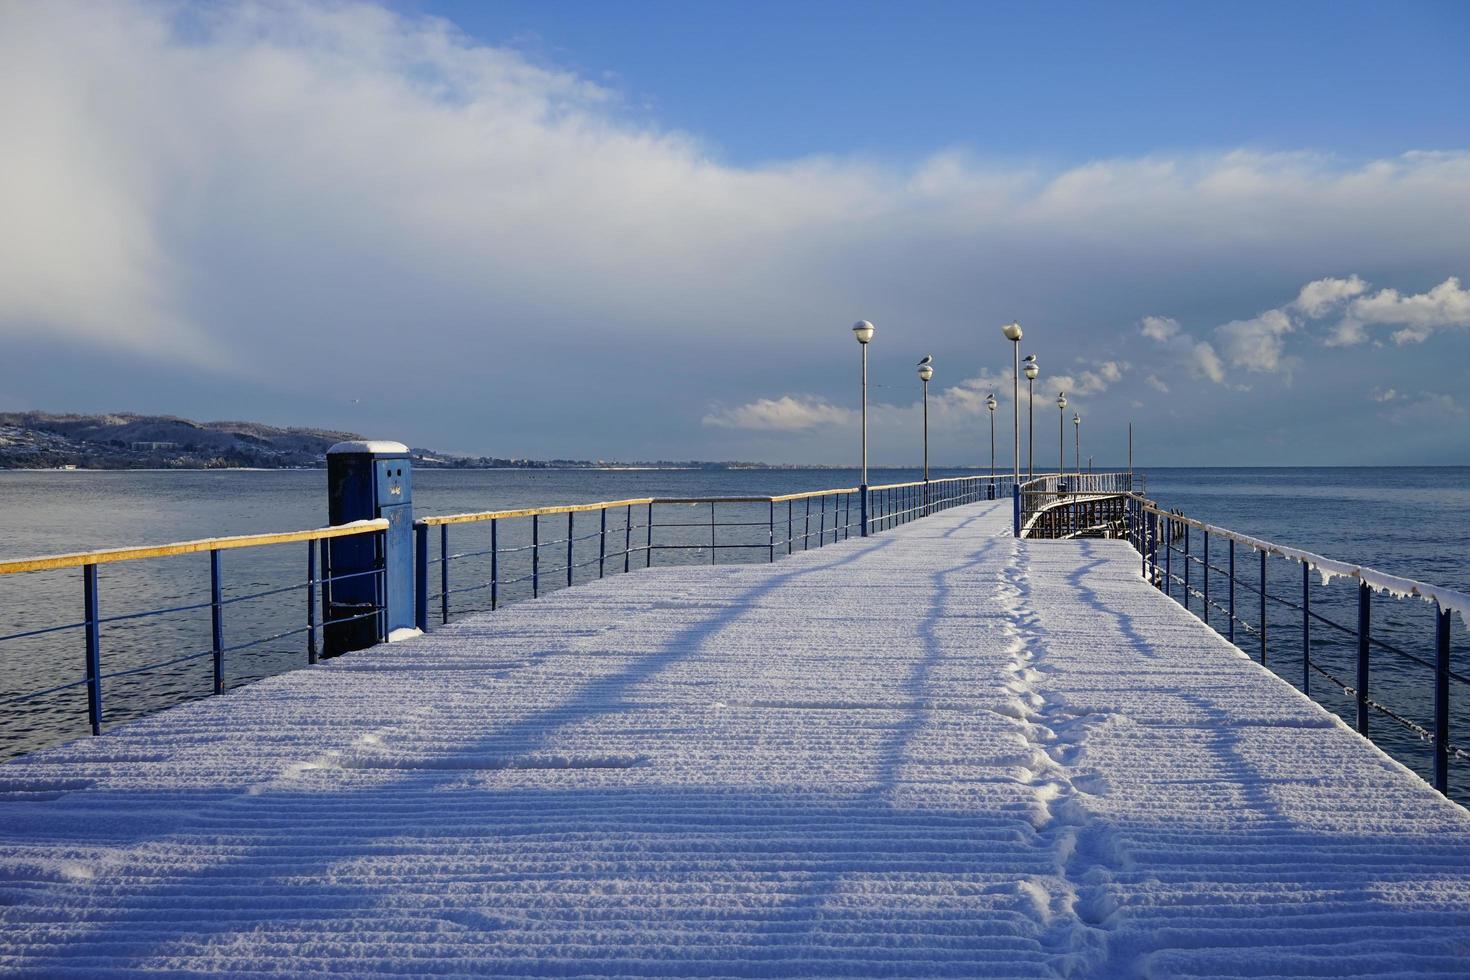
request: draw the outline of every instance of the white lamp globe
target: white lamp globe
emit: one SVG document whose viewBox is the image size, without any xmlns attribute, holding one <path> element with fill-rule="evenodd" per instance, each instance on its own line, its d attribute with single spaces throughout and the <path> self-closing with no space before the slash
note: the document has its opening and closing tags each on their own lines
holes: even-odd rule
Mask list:
<svg viewBox="0 0 1470 980">
<path fill-rule="evenodd" d="M 875 327 L 870 321 L 863 320 L 857 322 L 852 328 L 855 337 L 860 344 L 868 344 L 872 339 L 875 332 Z"/>
</svg>

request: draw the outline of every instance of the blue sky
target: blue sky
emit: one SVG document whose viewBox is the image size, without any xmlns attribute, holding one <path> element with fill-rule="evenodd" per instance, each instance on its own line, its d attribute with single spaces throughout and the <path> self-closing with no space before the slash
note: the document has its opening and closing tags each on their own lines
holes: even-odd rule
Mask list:
<svg viewBox="0 0 1470 980">
<path fill-rule="evenodd" d="M 964 146 L 987 156 L 1068 163 L 1110 156 L 1241 148 L 1324 149 L 1347 155 L 1397 154 L 1407 147 L 1465 145 L 1467 128 L 1462 98 L 1470 88 L 1470 6 L 1464 3 L 1294 2 L 1182 3 L 686 3 L 400 2 L 399 9 L 441 15 L 487 43 L 513 45 L 543 63 L 567 67 L 622 89 L 633 117 L 693 134 L 723 158 L 746 165 L 815 154 L 854 154 L 905 163 L 947 146 Z"/>
<path fill-rule="evenodd" d="M 14 136 L 0 162 L 0 408 L 145 411 L 338 427 L 444 449 L 500 455 L 848 462 L 856 453 L 854 319 L 874 320 L 872 437 L 878 463 L 917 460 L 919 355 L 936 357 L 931 409 L 935 461 L 970 464 L 989 456 L 984 396 L 995 389 L 1009 411 L 1004 321 L 1019 318 L 1041 363 L 1044 406 L 1064 387 L 1102 458 L 1121 458 L 1129 419 L 1146 464 L 1470 463 L 1470 137 L 1465 110 L 1470 7 L 1463 4 L 876 4 L 212 3 L 57 3 L 0 5 L 0 128 Z"/>
</svg>

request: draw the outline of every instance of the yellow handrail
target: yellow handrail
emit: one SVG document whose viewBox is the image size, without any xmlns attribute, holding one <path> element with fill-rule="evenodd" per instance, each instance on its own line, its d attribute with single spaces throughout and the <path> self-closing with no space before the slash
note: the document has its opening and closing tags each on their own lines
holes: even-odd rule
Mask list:
<svg viewBox="0 0 1470 980">
<path fill-rule="evenodd" d="M 386 529 L 389 522 L 379 519 L 308 530 L 219 537 L 151 546 L 136 546 L 20 559 L 0 560 L 0 575 L 171 556 L 194 553 L 342 537 Z M 745 503 L 777 503 L 859 492 L 859 487 L 845 487 L 767 496 L 664 498 L 633 498 L 621 500 L 420 517 L 415 524 L 430 526 L 479 522 L 488 520 L 541 516 L 654 504 Z M 874 491 L 924 485 L 922 480 L 904 483 L 871 486 L 869 491 Z M 930 485 L 984 478 L 971 476 L 930 480 Z"/>
<path fill-rule="evenodd" d="M 926 485 L 924 480 L 899 483 L 869 486 L 869 490 L 874 491 Z M 989 479 L 984 473 L 973 476 L 957 477 L 933 479 L 927 482 L 931 487 L 940 484 L 966 480 Z"/>
<path fill-rule="evenodd" d="M 20 559 L 0 560 L 0 575 L 75 567 L 204 552 L 343 537 L 387 529 L 390 523 L 384 519 L 374 519 L 315 529 L 220 537 L 150 546 L 136 546 Z"/>
<path fill-rule="evenodd" d="M 784 502 L 826 496 L 853 493 L 858 492 L 860 488 L 856 487 L 849 488 L 838 488 L 778 495 L 767 498 L 771 503 Z"/>
<path fill-rule="evenodd" d="M 550 515 L 598 510 L 610 508 L 640 505 L 658 502 L 655 498 L 634 498 L 623 500 L 543 507 L 467 513 L 425 517 L 417 519 L 416 524 L 431 526 L 478 522 L 487 520 Z"/>
</svg>

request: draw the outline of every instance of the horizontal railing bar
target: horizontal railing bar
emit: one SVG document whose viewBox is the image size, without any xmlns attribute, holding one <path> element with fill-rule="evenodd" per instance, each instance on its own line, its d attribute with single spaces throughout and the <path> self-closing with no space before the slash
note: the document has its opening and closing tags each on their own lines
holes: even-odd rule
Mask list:
<svg viewBox="0 0 1470 980">
<path fill-rule="evenodd" d="M 708 520 L 703 522 L 678 522 L 658 523 L 654 526 L 654 530 L 676 527 L 687 528 L 702 528 L 707 530 L 712 526 Z M 721 520 L 716 523 L 717 527 L 766 527 L 773 522 L 768 521 L 746 522 L 729 522 Z M 780 518 L 773 523 L 780 524 L 785 523 L 784 518 Z M 799 515 L 794 520 L 802 520 Z M 609 529 L 609 534 L 613 533 L 613 529 Z"/>
<path fill-rule="evenodd" d="M 361 613 L 346 617 L 324 621 L 315 627 L 319 630 L 328 627 L 353 622 L 358 620 L 377 616 L 381 614 L 381 610 L 375 607 L 374 609 Z"/>
<path fill-rule="evenodd" d="M 320 579 L 309 583 L 305 582 L 280 587 L 261 592 L 223 598 L 220 605 L 227 605 L 264 598 L 280 594 L 299 591 L 306 588 L 310 585 L 321 585 Z M 200 605 L 206 608 L 211 604 L 206 602 Z"/>
<path fill-rule="evenodd" d="M 205 552 L 344 537 L 385 530 L 390 526 L 386 519 L 373 519 L 315 529 L 219 537 L 150 546 L 138 546 L 19 559 L 0 560 L 0 575 L 57 569 Z"/>
<path fill-rule="evenodd" d="M 287 637 L 300 634 L 317 627 L 303 626 L 232 646 L 222 648 L 221 653 L 227 653 L 242 650 Z"/>
<path fill-rule="evenodd" d="M 733 496 L 729 497 L 666 497 L 654 498 L 650 501 L 656 505 L 694 505 L 726 503 L 768 503 L 776 499 L 769 496 Z"/>
<path fill-rule="evenodd" d="M 655 551 L 678 550 L 701 550 L 750 549 L 768 549 L 768 542 L 747 544 L 705 544 L 701 545 L 697 544 L 680 545 L 670 544 L 655 544 L 651 547 Z M 811 536 L 815 536 L 817 532 L 811 532 Z M 800 538 L 792 538 L 793 542 Z"/>
<path fill-rule="evenodd" d="M 778 495 L 767 498 L 770 502 L 775 503 L 830 496 L 849 494 L 854 494 L 860 492 L 861 487 L 851 487 L 802 492 Z"/>
<path fill-rule="evenodd" d="M 1155 514 L 1175 523 L 1194 527 L 1212 535 L 1246 545 L 1256 552 L 1262 552 L 1293 561 L 1302 562 L 1328 576 L 1350 578 L 1363 582 L 1378 591 L 1393 591 L 1439 603 L 1441 608 L 1460 612 L 1463 620 L 1470 621 L 1470 594 L 1392 575 L 1370 567 L 1336 560 L 1314 553 L 1288 547 L 1213 525 L 1166 510 L 1136 491 L 1128 495 L 1133 497 L 1144 512 Z"/>
<path fill-rule="evenodd" d="M 42 697 L 49 694 L 86 684 L 88 679 L 84 677 L 80 679 L 53 687 L 33 692 L 29 692 L 13 695 L 9 695 L 0 700 L 1 705 Z"/>
<path fill-rule="evenodd" d="M 169 615 L 175 613 L 210 608 L 213 603 L 207 601 L 199 603 L 168 608 L 123 614 L 100 618 L 96 622 L 103 624 L 133 620 L 153 616 Z"/>
<path fill-rule="evenodd" d="M 98 680 L 114 679 L 161 669 L 184 662 L 194 660 L 211 655 L 213 650 L 205 650 L 185 655 L 163 662 L 136 667 L 101 675 Z"/>
<path fill-rule="evenodd" d="M 498 580 L 497 585 L 503 587 L 529 581 L 543 573 L 538 572 L 524 575 L 516 578 L 505 580 Z"/>
<path fill-rule="evenodd" d="M 469 523 L 492 520 L 582 512 L 649 504 L 655 502 L 654 498 L 633 498 L 623 500 L 494 511 L 478 512 L 423 517 L 416 520 L 414 524 L 432 526 L 450 524 Z"/>
<path fill-rule="evenodd" d="M 1369 697 L 1363 697 L 1361 702 L 1419 735 L 1422 740 L 1432 744 L 1435 740 L 1432 732 L 1412 720 L 1405 717 L 1383 704 Z M 1357 688 L 1344 682 L 1309 659 L 1308 663 L 1309 667 L 1333 682 L 1337 687 L 1341 688 L 1346 696 L 1358 699 L 1359 693 Z M 1459 750 L 1446 744 L 1447 750 L 1462 757 L 1470 758 Z"/>
<path fill-rule="evenodd" d="M 88 624 L 84 622 L 74 623 L 48 627 L 35 630 L 0 636 L 0 642 L 42 635 L 63 630 L 81 628 Z"/>
</svg>

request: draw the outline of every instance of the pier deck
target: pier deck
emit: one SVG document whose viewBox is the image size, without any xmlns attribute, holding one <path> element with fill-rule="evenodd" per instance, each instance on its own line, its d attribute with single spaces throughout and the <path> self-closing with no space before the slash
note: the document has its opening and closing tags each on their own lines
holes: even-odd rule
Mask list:
<svg viewBox="0 0 1470 980">
<path fill-rule="evenodd" d="M 1470 969 L 1470 816 L 1226 643 L 1140 579 L 1137 555 L 1122 541 L 1014 541 L 1007 502 L 965 506 L 883 533 L 762 565 L 668 568 L 610 578 L 198 702 L 0 767 L 0 970 L 47 976 L 121 974 L 149 969 L 307 974 L 1163 976 L 1461 974 Z"/>
</svg>

